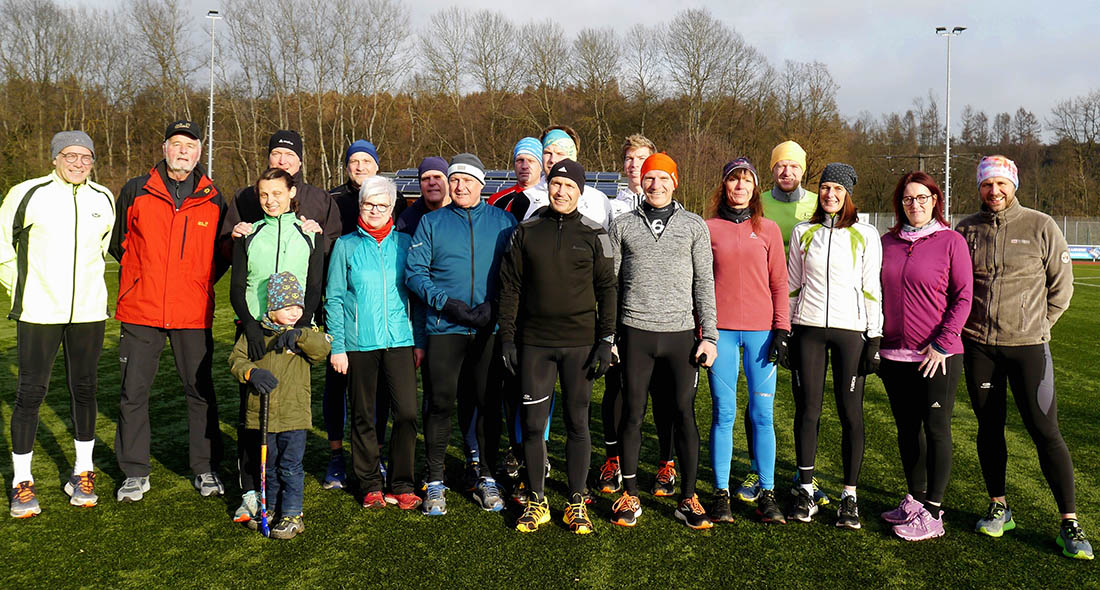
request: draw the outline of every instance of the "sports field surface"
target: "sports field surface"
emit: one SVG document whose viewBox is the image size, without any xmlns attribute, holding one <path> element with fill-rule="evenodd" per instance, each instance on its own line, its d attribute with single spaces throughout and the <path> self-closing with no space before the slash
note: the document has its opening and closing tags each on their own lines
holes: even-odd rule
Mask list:
<svg viewBox="0 0 1100 590">
<path fill-rule="evenodd" d="M 592 509 L 597 533 L 578 538 L 559 521 L 564 503 L 564 436 L 560 416 L 556 416 L 549 450 L 554 469 L 547 488 L 554 521 L 528 536 L 513 531 L 517 510 L 488 514 L 458 490 L 448 492 L 448 515 L 431 518 L 397 509 L 363 510 L 348 493 L 321 489 L 328 451 L 320 419 L 323 370 L 314 370 L 314 423 L 306 453 L 305 535 L 289 541 L 269 540 L 229 520 L 240 499 L 234 461 L 237 392 L 226 365 L 233 332 L 227 278 L 219 283 L 214 374 L 227 453 L 219 471 L 229 488 L 224 498 L 201 498 L 191 486 L 187 455 L 186 410 L 170 351 L 166 346 L 152 396 L 153 456 L 152 488 L 138 504 L 118 504 L 113 496 L 123 477 L 116 465 L 113 448 L 119 396 L 118 323 L 110 320 L 100 368 L 96 455 L 100 506 L 89 509 L 71 507 L 62 489 L 74 459 L 65 376 L 59 355 L 38 431 L 33 466 L 43 514 L 24 520 L 0 518 L 0 588 L 412 588 L 689 587 L 802 588 L 1100 588 L 1100 563 L 1064 559 L 1053 541 L 1059 530 L 1055 503 L 1040 473 L 1035 451 L 1011 403 L 1008 417 L 1009 505 L 1019 526 L 998 540 L 972 532 L 988 505 L 974 446 L 976 426 L 962 382 L 954 413 L 954 469 L 945 500 L 947 536 L 914 544 L 896 539 L 877 514 L 896 505 L 905 489 L 889 407 L 879 378 L 868 378 L 865 407 L 867 448 L 859 492 L 863 530 L 850 532 L 832 526 L 840 488 L 840 430 L 834 403 L 826 401 L 816 466 L 823 488 L 835 500 L 809 524 L 761 525 L 748 506 L 735 502 L 737 522 L 702 532 L 691 531 L 673 517 L 674 500 L 642 495 L 644 513 L 633 530 L 609 524 L 611 497 L 599 497 Z M 1078 265 L 1073 304 L 1055 328 L 1052 344 L 1062 430 L 1074 459 L 1081 524 L 1100 551 L 1100 373 L 1100 266 Z M 8 377 L 0 395 L 1 477 L 11 484 L 9 429 L 17 371 L 14 321 L 0 323 L 0 360 Z M 785 508 L 794 461 L 789 373 L 781 370 L 775 409 L 778 490 Z M 707 505 L 713 488 L 709 451 L 710 399 L 705 379 L 701 379 L 696 408 L 703 444 L 699 489 Z M 642 489 L 649 489 L 655 469 L 656 437 L 648 417 L 643 444 Z M 593 469 L 603 460 L 600 412 L 602 384 L 598 384 L 592 407 Z M 739 481 L 748 470 L 741 405 L 736 429 L 733 479 Z M 452 482 L 461 476 L 462 462 L 456 445 L 447 459 Z M 109 285 L 114 288 L 116 266 L 110 266 Z"/>
</svg>

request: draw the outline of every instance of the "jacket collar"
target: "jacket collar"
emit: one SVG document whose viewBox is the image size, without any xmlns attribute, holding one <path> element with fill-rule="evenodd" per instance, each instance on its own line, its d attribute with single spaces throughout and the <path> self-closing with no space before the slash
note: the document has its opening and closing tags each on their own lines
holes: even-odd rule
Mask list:
<svg viewBox="0 0 1100 590">
<path fill-rule="evenodd" d="M 144 185 L 144 189 L 157 196 L 174 203 L 167 189 L 167 171 L 166 160 L 162 160 L 153 166 L 149 173 L 148 179 Z M 196 164 L 195 168 L 190 175 L 196 177 L 194 192 L 183 201 L 186 207 L 191 199 L 200 199 L 207 200 L 216 195 L 217 191 L 212 182 L 205 174 L 200 164 Z"/>
<path fill-rule="evenodd" d="M 991 222 L 995 221 L 999 223 L 1018 217 L 1024 208 L 1020 205 L 1018 197 L 1014 197 L 1011 203 L 1004 209 L 998 212 L 991 212 L 983 202 L 980 210 L 984 219 Z"/>
<path fill-rule="evenodd" d="M 580 217 L 579 209 L 576 208 L 569 213 L 563 214 L 556 211 L 551 206 L 547 206 L 542 210 L 541 216 L 546 218 L 558 220 L 572 220 Z"/>
</svg>

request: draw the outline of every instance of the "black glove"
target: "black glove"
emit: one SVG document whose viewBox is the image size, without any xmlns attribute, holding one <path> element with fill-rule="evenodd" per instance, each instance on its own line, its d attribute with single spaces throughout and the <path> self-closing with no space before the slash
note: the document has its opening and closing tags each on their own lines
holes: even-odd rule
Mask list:
<svg viewBox="0 0 1100 590">
<path fill-rule="evenodd" d="M 448 298 L 441 311 L 449 319 L 455 323 L 473 328 L 475 319 L 472 309 L 465 303 L 455 298 Z"/>
<path fill-rule="evenodd" d="M 244 321 L 244 332 L 247 340 L 249 359 L 254 362 L 260 360 L 266 352 L 266 347 L 262 327 L 257 321 Z"/>
<path fill-rule="evenodd" d="M 258 393 L 263 394 L 268 394 L 272 392 L 278 384 L 278 380 L 270 371 L 259 368 L 255 368 L 250 371 L 248 378 L 249 383 L 255 388 Z"/>
<path fill-rule="evenodd" d="M 593 347 L 583 368 L 587 371 L 590 379 L 597 379 L 604 376 L 611 366 L 612 355 L 611 350 L 612 346 L 611 343 L 605 340 L 599 340 Z"/>
<path fill-rule="evenodd" d="M 514 376 L 518 374 L 519 370 L 519 359 L 518 350 L 513 341 L 505 341 L 501 345 L 503 362 L 504 366 L 508 372 Z"/>
<path fill-rule="evenodd" d="M 487 327 L 492 323 L 493 316 L 491 303 L 487 302 L 483 302 L 483 303 L 473 308 L 471 312 L 472 327 L 479 329 Z"/>
<path fill-rule="evenodd" d="M 273 346 L 273 350 L 287 350 L 295 354 L 302 352 L 298 345 L 297 341 L 301 334 L 301 329 L 295 328 L 285 331 L 277 336 L 274 341 Z"/>
<path fill-rule="evenodd" d="M 779 329 L 772 329 L 772 340 L 768 355 L 768 359 L 773 362 L 786 369 L 790 369 L 789 342 L 790 332 Z"/>
<path fill-rule="evenodd" d="M 859 364 L 859 375 L 864 376 L 877 372 L 880 364 L 880 357 L 879 353 L 880 347 L 880 338 L 870 338 L 865 342 Z"/>
</svg>

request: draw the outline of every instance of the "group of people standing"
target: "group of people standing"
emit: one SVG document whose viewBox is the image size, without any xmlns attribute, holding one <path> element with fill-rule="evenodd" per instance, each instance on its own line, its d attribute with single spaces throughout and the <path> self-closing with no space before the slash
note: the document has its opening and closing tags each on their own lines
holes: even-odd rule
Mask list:
<svg viewBox="0 0 1100 590">
<path fill-rule="evenodd" d="M 254 527 L 262 510 L 279 515 L 271 536 L 288 539 L 302 532 L 305 433 L 311 428 L 309 366 L 327 361 L 323 416 L 332 452 L 323 487 L 343 488 L 349 470 L 364 508 L 398 507 L 440 516 L 447 513 L 444 461 L 457 411 L 468 464 L 462 485 L 485 511 L 501 511 L 508 495 L 525 506 L 515 528 L 530 533 L 549 521 L 546 444 L 555 402 L 563 407 L 568 495 L 562 521 L 576 534 L 593 532 L 590 488 L 615 495 L 610 522 L 633 527 L 642 515 L 638 478 L 644 416 L 651 397 L 661 450 L 654 495 L 679 497 L 674 516 L 695 530 L 733 520 L 732 498 L 753 503 L 763 523 L 809 522 L 829 500 L 815 478 L 818 432 L 829 365 L 841 427 L 843 482 L 835 524 L 853 530 L 861 527 L 857 489 L 864 449 L 863 394 L 866 376 L 879 374 L 889 397 L 907 489 L 897 508 L 881 514 L 900 538 L 917 541 L 944 535 L 943 506 L 952 460 L 951 416 L 962 372 L 978 422 L 977 452 L 991 502 L 976 530 L 996 538 L 1016 526 L 1006 501 L 1005 401 L 1010 387 L 1062 516 L 1057 542 L 1066 556 L 1091 560 L 1093 551 L 1076 518 L 1072 460 L 1058 428 L 1049 332 L 1072 297 L 1072 269 L 1064 237 L 1049 216 L 1018 203 L 1016 164 L 1000 155 L 983 158 L 976 177 L 982 208 L 951 230 L 938 184 L 923 171 L 904 174 L 892 194 L 896 223 L 883 236 L 856 215 L 857 171 L 843 162 L 825 165 L 815 193 L 802 188 L 807 153 L 794 141 L 781 142 L 771 153 L 772 188 L 765 193 L 754 163 L 740 156 L 718 170 L 704 220 L 674 199 L 680 178 L 675 161 L 640 134 L 627 138 L 622 152 L 627 185 L 612 198 L 587 185 L 574 130 L 560 125 L 519 141 L 512 152 L 518 184 L 483 201 L 486 168 L 475 154 L 425 158 L 418 167 L 421 197 L 406 208 L 394 182 L 380 175 L 377 146 L 359 139 L 344 154 L 348 181 L 326 193 L 302 178 L 303 142 L 295 131 L 277 131 L 269 142 L 269 168 L 228 202 L 200 168 L 201 129 L 179 120 L 166 129 L 163 161 L 124 186 L 118 197 L 90 180 L 95 146 L 83 131 L 59 132 L 53 139 L 54 172 L 13 187 L 0 208 L 0 281 L 12 296 L 11 318 L 17 321 L 19 376 L 12 422 L 12 517 L 40 513 L 31 467 L 33 441 L 54 358 L 62 347 L 69 379 L 76 459 L 66 490 L 75 506 L 95 506 L 94 435 L 97 367 L 108 313 L 103 256 L 119 259 L 121 393 L 115 452 L 125 478 L 116 494 L 119 501 L 138 502 L 150 489 L 149 394 L 166 338 L 171 344 L 188 405 L 189 453 L 195 486 L 204 497 L 226 493 L 217 471 L 222 449 L 212 377 L 213 284 L 232 265 L 230 296 L 238 331 L 229 367 L 241 386 L 237 452 L 242 502 L 233 519 Z M 776 493 L 774 408 L 778 366 L 791 370 L 797 471 L 785 511 Z M 716 493 L 706 509 L 696 492 L 701 442 L 694 409 L 700 367 L 706 368 L 713 404 L 710 446 Z M 738 372 L 745 373 L 750 471 L 730 492 Z M 592 382 L 605 378 L 603 406 L 604 464 L 590 482 Z M 425 473 L 419 485 L 414 476 L 418 411 L 423 417 Z M 350 423 L 351 470 L 343 462 L 344 423 Z M 258 480 L 262 461 L 267 467 L 266 505 L 261 507 Z M 425 395 L 417 403 L 417 369 Z"/>
</svg>

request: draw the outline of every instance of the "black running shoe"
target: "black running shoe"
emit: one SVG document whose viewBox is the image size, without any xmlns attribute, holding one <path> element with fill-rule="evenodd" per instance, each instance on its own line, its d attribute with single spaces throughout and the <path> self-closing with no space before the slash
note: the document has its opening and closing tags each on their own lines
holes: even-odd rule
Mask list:
<svg viewBox="0 0 1100 590">
<path fill-rule="evenodd" d="M 766 489 L 761 491 L 756 503 L 757 504 L 756 513 L 761 517 L 761 521 L 765 523 L 770 523 L 787 524 L 783 514 L 779 508 L 776 500 L 774 490 L 768 490 Z"/>
<path fill-rule="evenodd" d="M 729 489 L 719 489 L 715 491 L 712 503 L 709 510 L 707 512 L 712 522 L 734 522 L 734 517 L 731 510 Z"/>
<path fill-rule="evenodd" d="M 856 530 L 861 529 L 857 501 L 855 497 L 849 495 L 842 497 L 835 526 Z"/>
<path fill-rule="evenodd" d="M 520 474 L 520 462 L 511 448 L 509 449 L 503 460 L 503 469 L 508 478 L 514 481 L 518 479 Z"/>
<path fill-rule="evenodd" d="M 680 501 L 675 512 L 675 516 L 682 521 L 690 528 L 697 530 L 708 529 L 714 527 L 712 522 L 699 502 L 697 494 L 689 498 Z"/>
<path fill-rule="evenodd" d="M 811 494 L 807 492 L 800 487 L 787 514 L 788 520 L 796 520 L 802 522 L 811 522 L 813 517 L 818 511 L 818 507 Z"/>
</svg>

